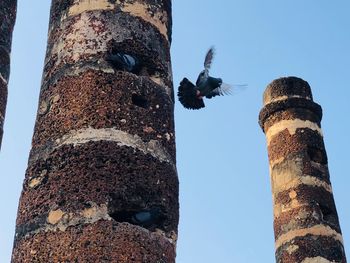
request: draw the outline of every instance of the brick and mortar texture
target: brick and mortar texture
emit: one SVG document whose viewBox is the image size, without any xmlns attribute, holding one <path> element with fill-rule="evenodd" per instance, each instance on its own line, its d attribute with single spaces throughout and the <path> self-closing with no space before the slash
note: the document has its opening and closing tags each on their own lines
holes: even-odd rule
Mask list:
<svg viewBox="0 0 350 263">
<path fill-rule="evenodd" d="M 18 210 L 12 262 L 115 262 L 170 263 L 175 262 L 178 218 L 178 179 L 176 169 L 173 109 L 174 104 L 170 55 L 171 29 L 171 0 L 52 0 L 47 50 L 38 110 L 31 150 Z M 106 60 L 106 53 L 124 52 L 141 60 L 142 69 L 138 75 L 129 72 L 116 70 Z M 155 207 L 161 210 L 162 218 L 147 228 L 123 221 L 121 215 L 149 209 Z"/>
<path fill-rule="evenodd" d="M 8 90 L 8 85 L 10 70 L 10 58 L 12 38 L 12 34 L 16 18 L 16 14 L 17 0 L 1 0 L 0 3 L 0 150 L 3 134 L 3 129 L 6 107 L 7 98 Z"/>
<path fill-rule="evenodd" d="M 322 110 L 320 106 L 314 102 L 309 84 L 300 78 L 289 77 L 275 80 L 268 86 L 264 94 L 264 107 L 259 114 L 259 122 L 266 136 L 268 152 L 274 211 L 275 254 L 277 263 L 346 263 L 343 241 L 330 181 L 327 158 L 321 127 Z"/>
</svg>

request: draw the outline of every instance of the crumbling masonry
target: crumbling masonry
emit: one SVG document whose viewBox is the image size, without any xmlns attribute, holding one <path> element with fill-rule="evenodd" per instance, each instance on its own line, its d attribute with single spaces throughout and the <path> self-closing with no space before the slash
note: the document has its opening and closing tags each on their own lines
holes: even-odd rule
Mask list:
<svg viewBox="0 0 350 263">
<path fill-rule="evenodd" d="M 52 0 L 48 41 L 39 105 L 30 155 L 18 211 L 12 262 L 119 262 L 168 263 L 175 262 L 175 253 L 178 219 L 178 181 L 176 169 L 173 109 L 173 93 L 170 54 L 171 30 L 171 0 Z M 138 60 L 140 70 L 136 73 L 114 68 L 107 60 L 108 54 L 124 53 Z M 156 211 L 153 220 L 144 224 L 139 223 L 148 211 Z"/>
<path fill-rule="evenodd" d="M 264 94 L 264 107 L 260 113 L 259 122 L 266 135 L 270 168 L 274 210 L 274 223 L 276 258 L 277 263 L 325 263 L 330 262 L 345 263 L 346 261 L 341 232 L 329 176 L 327 157 L 321 129 L 322 108 L 314 102 L 309 84 L 301 79 L 293 77 L 276 79 L 267 88 Z"/>
<path fill-rule="evenodd" d="M 5 115 L 7 98 L 8 90 L 8 85 L 10 69 L 10 58 L 12 38 L 12 34 L 15 22 L 16 16 L 17 0 L 1 0 L 0 3 L 0 150 L 1 148 L 2 139 L 3 133 L 3 128 Z"/>
</svg>

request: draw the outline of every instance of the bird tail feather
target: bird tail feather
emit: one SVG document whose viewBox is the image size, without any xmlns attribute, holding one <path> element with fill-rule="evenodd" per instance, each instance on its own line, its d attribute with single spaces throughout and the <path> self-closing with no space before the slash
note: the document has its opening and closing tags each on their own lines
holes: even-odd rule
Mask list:
<svg viewBox="0 0 350 263">
<path fill-rule="evenodd" d="M 199 109 L 204 107 L 205 106 L 203 100 L 198 98 L 196 92 L 197 94 L 196 86 L 186 78 L 184 78 L 181 82 L 179 87 L 178 90 L 178 97 L 180 102 L 185 108 L 190 109 Z"/>
</svg>

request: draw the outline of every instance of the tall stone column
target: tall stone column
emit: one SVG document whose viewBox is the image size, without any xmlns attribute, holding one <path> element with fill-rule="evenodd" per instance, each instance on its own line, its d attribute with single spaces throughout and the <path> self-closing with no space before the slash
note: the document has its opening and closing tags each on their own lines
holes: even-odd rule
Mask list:
<svg viewBox="0 0 350 263">
<path fill-rule="evenodd" d="M 171 0 L 52 0 L 48 43 L 37 117 L 30 155 L 18 211 L 12 262 L 109 262 L 128 263 L 133 262 L 166 263 L 175 262 L 175 253 L 178 219 L 178 181 L 176 169 L 173 109 L 173 92 L 170 53 L 171 29 Z"/>
<path fill-rule="evenodd" d="M 3 133 L 3 128 L 6 108 L 8 89 L 8 85 L 10 70 L 10 58 L 12 38 L 12 34 L 16 18 L 17 0 L 1 0 L 0 3 L 0 148 L 1 150 L 1 145 Z"/>
<path fill-rule="evenodd" d="M 295 262 L 309 263 L 346 262 L 342 236 L 335 205 L 329 175 L 327 157 L 321 129 L 322 108 L 314 102 L 309 84 L 304 80 L 294 77 L 276 79 L 268 86 L 264 94 L 264 108 L 260 111 L 259 122 L 266 136 L 269 160 L 274 212 L 274 223 L 276 258 L 276 262 L 287 263 Z"/>
</svg>

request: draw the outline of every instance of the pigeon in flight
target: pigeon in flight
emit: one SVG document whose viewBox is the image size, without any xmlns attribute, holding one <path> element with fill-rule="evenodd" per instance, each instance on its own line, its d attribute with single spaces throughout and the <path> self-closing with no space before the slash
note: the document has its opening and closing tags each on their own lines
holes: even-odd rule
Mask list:
<svg viewBox="0 0 350 263">
<path fill-rule="evenodd" d="M 214 49 L 213 47 L 209 49 L 206 55 L 204 63 L 204 70 L 200 72 L 195 85 L 185 77 L 181 82 L 178 91 L 178 96 L 179 100 L 184 107 L 188 109 L 199 109 L 205 107 L 203 97 L 205 97 L 209 99 L 216 96 L 227 95 L 231 93 L 231 86 L 227 84 L 223 83 L 221 78 L 216 78 L 209 76 L 209 71 L 214 55 Z"/>
</svg>

